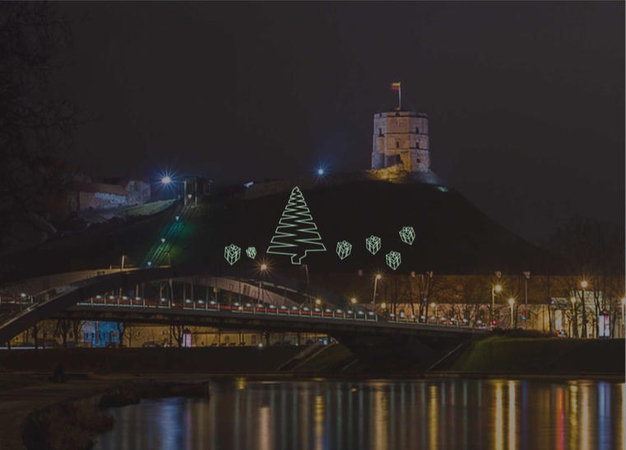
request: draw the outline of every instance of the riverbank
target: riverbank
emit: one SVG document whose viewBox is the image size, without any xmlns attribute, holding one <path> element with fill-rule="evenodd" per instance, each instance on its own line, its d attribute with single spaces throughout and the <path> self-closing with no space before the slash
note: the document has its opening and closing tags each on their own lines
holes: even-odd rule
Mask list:
<svg viewBox="0 0 626 450">
<path fill-rule="evenodd" d="M 81 450 L 88 447 L 90 440 L 96 435 L 113 426 L 112 420 L 99 408 L 103 403 L 108 406 L 127 404 L 146 397 L 191 396 L 208 395 L 208 380 L 206 376 L 184 374 L 139 376 L 117 375 L 75 377 L 69 374 L 66 383 L 55 383 L 37 379 L 30 373 L 31 385 L 10 388 L 0 391 L 0 450 L 32 450 L 44 448 L 54 450 Z M 20 373 L 0 377 L 5 383 L 13 378 L 21 378 Z"/>
</svg>

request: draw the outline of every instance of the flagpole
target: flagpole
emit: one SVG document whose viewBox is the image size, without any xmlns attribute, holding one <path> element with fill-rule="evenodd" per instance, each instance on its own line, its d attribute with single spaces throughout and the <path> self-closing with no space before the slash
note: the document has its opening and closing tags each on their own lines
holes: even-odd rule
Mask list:
<svg viewBox="0 0 626 450">
<path fill-rule="evenodd" d="M 398 92 L 399 92 L 399 105 L 398 109 L 401 110 L 401 84 L 400 84 Z"/>
</svg>

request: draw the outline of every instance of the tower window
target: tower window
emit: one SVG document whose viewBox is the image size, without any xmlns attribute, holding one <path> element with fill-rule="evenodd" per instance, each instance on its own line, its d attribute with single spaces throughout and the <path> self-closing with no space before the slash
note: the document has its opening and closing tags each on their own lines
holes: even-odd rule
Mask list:
<svg viewBox="0 0 626 450">
<path fill-rule="evenodd" d="M 379 128 L 379 136 L 383 136 L 382 128 Z"/>
<path fill-rule="evenodd" d="M 400 148 L 400 144 L 399 141 L 396 141 L 396 148 Z"/>
<path fill-rule="evenodd" d="M 419 143 L 417 140 L 415 143 L 415 148 L 418 149 L 420 148 Z"/>
<path fill-rule="evenodd" d="M 419 127 L 416 127 L 415 129 L 415 133 L 418 134 L 419 134 Z"/>
<path fill-rule="evenodd" d="M 421 159 L 420 158 L 416 158 L 416 161 L 418 164 L 421 163 Z"/>
</svg>

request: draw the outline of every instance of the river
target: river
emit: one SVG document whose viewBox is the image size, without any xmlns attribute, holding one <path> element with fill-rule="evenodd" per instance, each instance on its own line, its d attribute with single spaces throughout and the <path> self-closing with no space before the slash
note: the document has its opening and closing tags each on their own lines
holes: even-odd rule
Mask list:
<svg viewBox="0 0 626 450">
<path fill-rule="evenodd" d="M 172 398 L 143 401 L 139 404 L 109 410 L 116 420 L 114 429 L 98 438 L 95 450 L 317 450 L 446 450 L 621 450 L 625 449 L 626 385 L 622 383 L 582 380 L 572 381 L 448 379 L 343 381 L 321 380 L 299 381 L 250 381 L 243 379 L 211 382 L 211 399 Z"/>
</svg>

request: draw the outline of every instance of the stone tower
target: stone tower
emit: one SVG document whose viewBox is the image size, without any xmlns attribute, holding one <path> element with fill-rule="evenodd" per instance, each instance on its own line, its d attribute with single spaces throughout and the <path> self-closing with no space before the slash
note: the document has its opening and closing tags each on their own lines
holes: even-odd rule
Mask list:
<svg viewBox="0 0 626 450">
<path fill-rule="evenodd" d="M 430 168 L 428 122 L 428 118 L 426 114 L 402 110 L 374 114 L 374 126 L 373 145 L 371 169 L 380 169 L 402 163 L 405 170 L 417 173 L 428 173 Z"/>
</svg>

